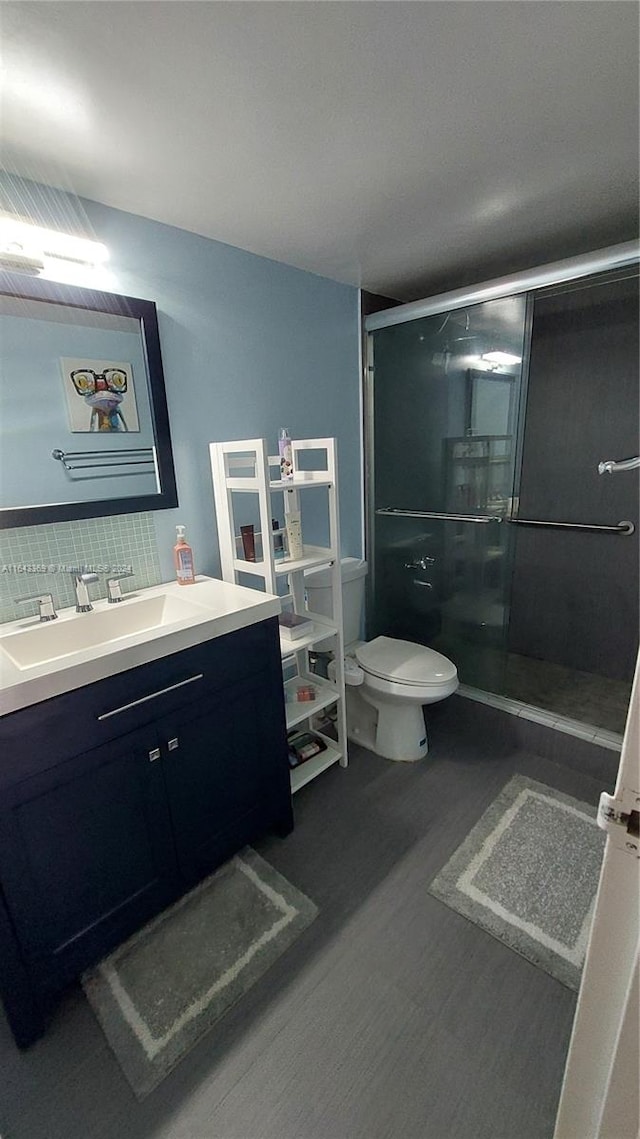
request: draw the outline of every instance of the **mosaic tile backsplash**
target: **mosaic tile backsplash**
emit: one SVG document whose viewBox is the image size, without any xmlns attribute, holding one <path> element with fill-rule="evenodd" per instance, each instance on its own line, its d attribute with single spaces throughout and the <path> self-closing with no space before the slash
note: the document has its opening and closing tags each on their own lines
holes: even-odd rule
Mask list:
<svg viewBox="0 0 640 1139">
<path fill-rule="evenodd" d="M 99 573 L 100 581 L 88 587 L 91 600 L 106 597 L 106 580 L 109 575 L 130 568 L 134 576 L 122 581 L 122 593 L 161 583 L 161 575 L 152 513 L 144 512 L 135 514 L 18 528 L 0 532 L 0 623 L 28 617 L 37 613 L 37 604 L 16 607 L 16 599 L 38 593 L 52 593 L 56 609 L 62 609 L 76 603 L 70 570 L 79 566 Z"/>
</svg>

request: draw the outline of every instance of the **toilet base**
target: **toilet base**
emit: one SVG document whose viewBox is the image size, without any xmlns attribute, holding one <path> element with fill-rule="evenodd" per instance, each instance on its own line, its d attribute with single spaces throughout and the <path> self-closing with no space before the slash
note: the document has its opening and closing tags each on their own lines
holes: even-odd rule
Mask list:
<svg viewBox="0 0 640 1139">
<path fill-rule="evenodd" d="M 350 740 L 371 751 L 376 751 L 376 733 L 378 717 L 376 710 L 363 700 L 358 689 L 347 687 L 346 698 L 347 735 Z"/>
<path fill-rule="evenodd" d="M 397 762 L 416 762 L 428 755 L 428 742 L 423 711 L 421 704 L 408 704 L 373 702 L 367 696 L 362 688 L 347 688 L 347 734 L 351 740 L 387 759 Z"/>
<path fill-rule="evenodd" d="M 413 704 L 403 707 L 393 704 L 380 704 L 379 710 L 375 744 L 376 753 L 391 760 L 403 762 L 415 762 L 425 757 L 428 752 L 428 742 L 424 716 L 422 706 Z"/>
</svg>

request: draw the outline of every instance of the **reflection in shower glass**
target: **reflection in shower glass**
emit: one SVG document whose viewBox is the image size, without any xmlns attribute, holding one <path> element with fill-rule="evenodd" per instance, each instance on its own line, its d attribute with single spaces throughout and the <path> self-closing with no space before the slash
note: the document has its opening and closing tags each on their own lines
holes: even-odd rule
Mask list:
<svg viewBox="0 0 640 1139">
<path fill-rule="evenodd" d="M 517 296 L 382 329 L 373 333 L 374 367 L 374 513 L 372 595 L 369 635 L 387 634 L 435 647 L 455 662 L 462 682 L 495 691 L 502 688 L 510 587 L 509 532 L 502 519 L 512 510 L 525 324 L 525 299 Z M 448 519 L 410 517 L 412 511 L 464 516 Z M 408 512 L 408 516 L 383 513 L 389 508 Z"/>
</svg>

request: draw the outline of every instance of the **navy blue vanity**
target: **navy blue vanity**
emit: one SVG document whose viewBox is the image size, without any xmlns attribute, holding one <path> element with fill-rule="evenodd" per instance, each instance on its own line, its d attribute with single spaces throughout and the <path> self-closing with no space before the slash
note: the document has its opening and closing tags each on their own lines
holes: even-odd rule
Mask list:
<svg viewBox="0 0 640 1139">
<path fill-rule="evenodd" d="M 270 618 L 20 709 L 0 717 L 0 989 L 15 1039 L 24 1048 L 44 1032 L 47 1013 L 61 989 L 243 846 L 272 828 L 284 836 L 293 827 L 277 617 Z"/>
</svg>

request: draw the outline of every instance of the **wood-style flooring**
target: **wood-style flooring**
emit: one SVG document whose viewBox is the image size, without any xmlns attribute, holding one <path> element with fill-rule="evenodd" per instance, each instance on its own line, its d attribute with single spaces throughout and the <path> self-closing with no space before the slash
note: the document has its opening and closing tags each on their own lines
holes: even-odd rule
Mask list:
<svg viewBox="0 0 640 1139">
<path fill-rule="evenodd" d="M 3 1021 L 0 1030 L 0 1133 L 3 1139 L 551 1139 L 576 997 L 568 989 L 429 895 L 427 886 L 514 771 L 520 772 L 595 804 L 603 784 L 569 768 L 522 751 L 501 734 L 456 713 L 460 700 L 431 711 L 429 758 L 415 765 L 393 764 L 353 747 L 349 769 L 333 768 L 295 796 L 296 830 L 286 839 L 269 838 L 257 845 L 260 853 L 319 905 L 319 917 L 277 964 L 143 1103 L 136 1102 L 79 988 L 67 993 L 45 1037 L 25 1053 L 18 1052 Z"/>
</svg>

